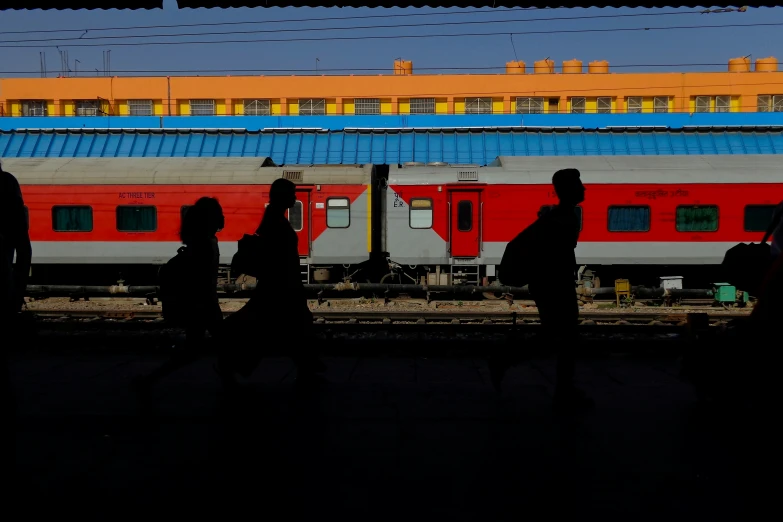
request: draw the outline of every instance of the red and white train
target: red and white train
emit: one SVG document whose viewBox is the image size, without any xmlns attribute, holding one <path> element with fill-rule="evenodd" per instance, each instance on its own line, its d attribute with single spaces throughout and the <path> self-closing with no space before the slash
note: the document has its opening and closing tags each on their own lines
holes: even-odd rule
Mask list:
<svg viewBox="0 0 783 522">
<path fill-rule="evenodd" d="M 304 281 L 379 280 L 360 270 L 371 257 L 390 260 L 396 267 L 383 282 L 435 281 L 448 284 L 493 282 L 506 243 L 535 219 L 541 208 L 557 201 L 551 185 L 552 173 L 564 167 L 578 168 L 587 189 L 585 202 L 577 210 L 582 226 L 576 261 L 604 278 L 629 277 L 634 284 L 655 284 L 660 276 L 684 276 L 686 286 L 697 287 L 716 281 L 718 267 L 727 249 L 739 242 L 759 241 L 783 195 L 783 175 L 776 155 L 715 156 L 501 157 L 487 167 L 468 165 L 323 165 L 275 166 L 268 158 L 79 158 L 3 159 L 3 167 L 18 177 L 28 209 L 33 250 L 32 280 L 42 284 L 114 284 L 120 277 L 128 284 L 154 284 L 158 268 L 177 251 L 181 212 L 203 195 L 219 197 L 226 215 L 226 228 L 220 232 L 222 264 L 229 265 L 239 238 L 256 227 L 262 215 L 271 182 L 282 176 L 297 183 L 299 200 L 288 216 L 298 235 Z"/>
</svg>

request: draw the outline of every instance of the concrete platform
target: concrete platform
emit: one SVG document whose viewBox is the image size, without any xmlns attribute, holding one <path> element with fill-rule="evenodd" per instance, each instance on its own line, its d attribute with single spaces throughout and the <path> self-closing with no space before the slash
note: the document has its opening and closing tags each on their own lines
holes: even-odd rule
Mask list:
<svg viewBox="0 0 783 522">
<path fill-rule="evenodd" d="M 57 509 L 60 515 L 98 512 L 111 519 L 138 509 L 150 517 L 160 505 L 206 516 L 207 510 L 274 520 L 551 520 L 564 516 L 604 520 L 741 520 L 757 505 L 752 498 L 752 455 L 743 433 L 750 429 L 745 412 L 702 412 L 689 385 L 678 378 L 678 361 L 672 357 L 611 357 L 580 362 L 579 382 L 596 400 L 597 410 L 576 416 L 554 415 L 551 405 L 554 377 L 553 359 L 531 359 L 508 371 L 504 394 L 499 398 L 491 387 L 486 362 L 475 358 L 326 358 L 328 384 L 315 396 L 294 394 L 295 369 L 287 358 L 265 359 L 239 399 L 227 400 L 212 369 L 212 359 L 204 359 L 162 381 L 155 392 L 157 416 L 142 417 L 128 383 L 133 376 L 151 369 L 164 360 L 159 355 L 81 354 L 54 355 L 43 353 L 13 356 L 11 370 L 18 406 L 17 462 L 23 473 L 15 499 L 37 498 L 23 503 L 27 509 Z"/>
</svg>

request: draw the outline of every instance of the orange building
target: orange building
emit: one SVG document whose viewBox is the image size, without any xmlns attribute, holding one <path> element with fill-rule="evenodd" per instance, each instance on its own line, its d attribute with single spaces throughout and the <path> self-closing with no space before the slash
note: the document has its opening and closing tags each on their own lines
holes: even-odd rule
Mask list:
<svg viewBox="0 0 783 522">
<path fill-rule="evenodd" d="M 758 58 L 753 68 L 748 58 L 730 59 L 726 72 L 611 73 L 607 61 L 594 61 L 585 66 L 578 60 L 564 61 L 558 73 L 552 60 L 540 60 L 531 67 L 522 62 L 508 62 L 505 74 L 479 75 L 416 75 L 411 62 L 398 60 L 391 75 L 365 76 L 114 77 L 0 78 L 0 115 L 8 117 L 23 116 L 109 116 L 331 115 L 479 114 L 725 112 L 783 112 L 783 75 L 775 58 Z"/>
</svg>

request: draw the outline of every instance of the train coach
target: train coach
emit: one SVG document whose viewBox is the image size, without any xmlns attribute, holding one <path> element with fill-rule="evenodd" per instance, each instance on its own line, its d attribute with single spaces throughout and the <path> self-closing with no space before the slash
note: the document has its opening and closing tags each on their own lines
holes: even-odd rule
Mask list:
<svg viewBox="0 0 783 522">
<path fill-rule="evenodd" d="M 770 155 L 714 156 L 645 156 L 501 157 L 486 167 L 471 165 L 406 165 L 390 169 L 384 202 L 385 248 L 411 278 L 444 284 L 485 284 L 496 279 L 498 266 L 507 243 L 536 218 L 541 209 L 558 203 L 551 181 L 556 170 L 571 167 L 581 170 L 587 198 L 576 210 L 581 229 L 576 254 L 577 262 L 585 267 L 582 276 L 612 281 L 616 278 L 630 278 L 634 284 L 658 285 L 662 276 L 682 276 L 684 286 L 706 288 L 722 279 L 719 268 L 726 251 L 739 242 L 759 242 L 771 220 L 775 207 L 783 198 L 783 174 L 778 157 Z"/>
<path fill-rule="evenodd" d="M 303 281 L 324 281 L 350 273 L 352 267 L 367 260 L 370 246 L 371 209 L 370 205 L 372 166 L 345 165 L 277 167 L 269 158 L 71 158 L 3 159 L 3 168 L 15 174 L 20 183 L 27 208 L 33 251 L 32 283 L 42 284 L 114 284 L 120 279 L 129 285 L 155 284 L 159 267 L 175 254 L 180 244 L 178 236 L 182 213 L 201 196 L 218 197 L 226 216 L 226 228 L 219 233 L 223 279 L 232 278 L 228 269 L 239 238 L 256 230 L 267 202 L 270 184 L 277 178 L 287 178 L 297 184 L 297 204 L 288 211 L 288 217 L 298 236 Z"/>
</svg>

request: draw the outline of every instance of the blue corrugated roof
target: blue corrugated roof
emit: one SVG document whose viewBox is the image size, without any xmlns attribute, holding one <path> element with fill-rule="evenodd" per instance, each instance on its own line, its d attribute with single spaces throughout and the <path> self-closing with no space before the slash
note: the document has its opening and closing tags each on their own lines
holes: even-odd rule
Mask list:
<svg viewBox="0 0 783 522">
<path fill-rule="evenodd" d="M 722 130 L 680 130 L 622 129 L 598 131 L 558 129 L 494 130 L 465 130 L 281 131 L 253 132 L 241 130 L 65 130 L 0 132 L 0 157 L 30 158 L 71 157 L 270 157 L 278 164 L 399 164 L 412 161 L 486 165 L 500 156 L 673 155 L 783 154 L 783 128 L 752 129 L 726 129 Z"/>
</svg>

